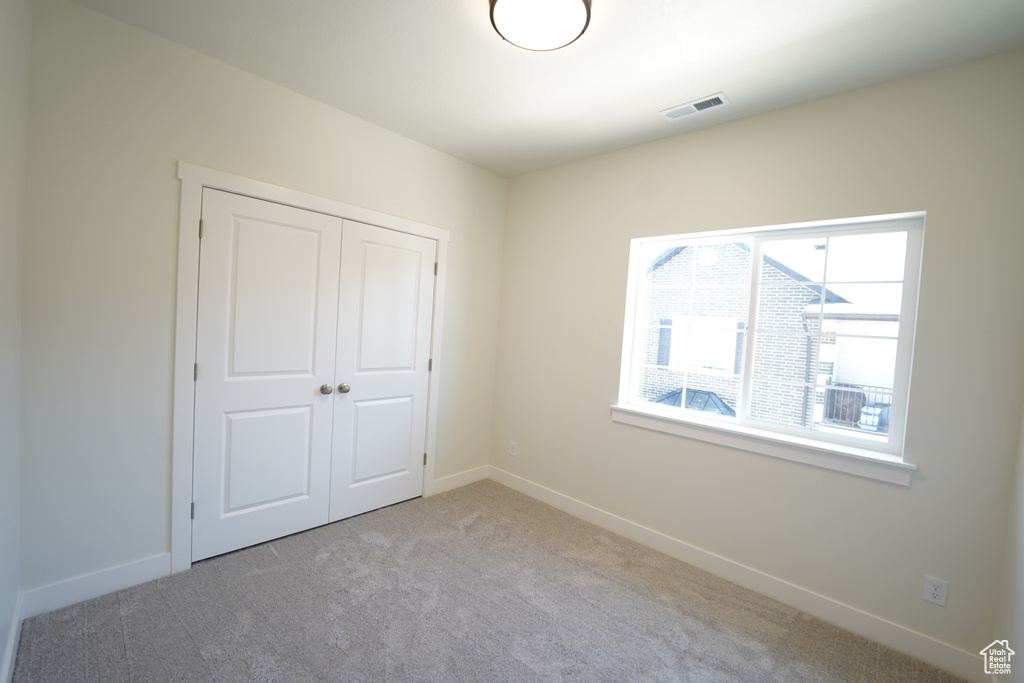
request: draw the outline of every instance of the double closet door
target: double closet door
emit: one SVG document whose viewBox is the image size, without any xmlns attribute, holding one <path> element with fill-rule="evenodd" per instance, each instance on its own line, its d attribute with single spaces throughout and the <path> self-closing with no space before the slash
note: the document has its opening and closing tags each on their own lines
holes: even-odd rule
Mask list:
<svg viewBox="0 0 1024 683">
<path fill-rule="evenodd" d="M 203 192 L 197 332 L 193 466 L 193 562 L 422 495 L 436 244 L 434 240 L 208 188 Z"/>
</svg>

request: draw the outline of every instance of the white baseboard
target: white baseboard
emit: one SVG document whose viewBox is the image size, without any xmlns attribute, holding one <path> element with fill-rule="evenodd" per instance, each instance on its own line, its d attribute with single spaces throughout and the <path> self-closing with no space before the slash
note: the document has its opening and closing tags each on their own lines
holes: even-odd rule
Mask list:
<svg viewBox="0 0 1024 683">
<path fill-rule="evenodd" d="M 3 683 L 11 683 L 13 677 L 15 660 L 20 633 L 20 629 L 22 605 L 22 597 L 20 593 L 16 598 L 13 611 L 11 615 L 11 622 L 9 631 L 7 641 L 4 645 L 3 655 L 0 659 L 0 680 Z"/>
<path fill-rule="evenodd" d="M 485 465 L 428 482 L 429 486 L 425 487 L 424 496 L 425 497 L 442 493 L 479 481 L 490 478 L 491 468 Z"/>
<path fill-rule="evenodd" d="M 495 481 L 591 523 L 652 548 L 814 616 L 973 681 L 989 683 L 990 677 L 985 675 L 981 657 L 902 626 L 759 571 L 635 523 L 500 469 L 491 466 L 489 478 Z"/>
<path fill-rule="evenodd" d="M 164 553 L 30 590 L 21 592 L 21 618 L 24 619 L 113 592 L 134 586 L 155 579 L 170 575 L 170 553 Z"/>
</svg>

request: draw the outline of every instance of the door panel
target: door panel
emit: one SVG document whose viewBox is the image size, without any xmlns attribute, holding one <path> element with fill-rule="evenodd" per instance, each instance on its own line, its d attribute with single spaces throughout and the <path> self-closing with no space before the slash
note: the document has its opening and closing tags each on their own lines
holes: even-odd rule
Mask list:
<svg viewBox="0 0 1024 683">
<path fill-rule="evenodd" d="M 311 438 L 311 412 L 308 406 L 288 409 L 252 411 L 226 415 L 225 474 L 225 514 L 232 514 L 257 505 L 263 505 L 310 494 Z"/>
<path fill-rule="evenodd" d="M 235 220 L 236 267 L 231 317 L 231 375 L 284 373 L 312 375 L 317 324 L 317 293 L 321 244 L 320 234 L 300 226 L 275 224 L 239 217 Z"/>
<path fill-rule="evenodd" d="M 409 448 L 412 438 L 412 423 L 414 416 L 413 396 L 388 399 L 359 401 L 354 403 L 355 441 L 352 483 L 361 485 L 382 477 L 409 474 Z"/>
<path fill-rule="evenodd" d="M 193 561 L 324 524 L 329 510 L 333 396 L 320 394 L 319 386 L 334 384 L 341 219 L 214 190 L 203 191 L 203 234 L 201 243 L 198 316 L 196 399 L 195 403 Z"/>
<path fill-rule="evenodd" d="M 422 495 L 428 393 L 431 321 L 436 241 L 346 220 L 344 224 L 339 302 L 342 313 L 338 328 L 337 381 L 351 386 L 351 392 L 336 396 L 334 425 L 334 462 L 332 472 L 330 517 L 333 521 Z"/>
<path fill-rule="evenodd" d="M 360 245 L 363 250 L 364 264 L 360 318 L 358 371 L 391 370 L 413 371 L 417 340 L 416 329 L 419 307 L 420 253 L 391 245 L 383 245 L 365 241 Z"/>
</svg>

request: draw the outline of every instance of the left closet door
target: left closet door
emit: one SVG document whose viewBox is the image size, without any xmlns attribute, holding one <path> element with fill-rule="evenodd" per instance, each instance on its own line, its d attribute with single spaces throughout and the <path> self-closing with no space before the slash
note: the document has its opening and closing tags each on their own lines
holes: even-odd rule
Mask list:
<svg viewBox="0 0 1024 683">
<path fill-rule="evenodd" d="M 327 523 L 330 501 L 333 393 L 336 342 L 342 219 L 215 190 L 203 191 L 197 331 L 194 444 L 192 557 L 195 561 Z"/>
</svg>

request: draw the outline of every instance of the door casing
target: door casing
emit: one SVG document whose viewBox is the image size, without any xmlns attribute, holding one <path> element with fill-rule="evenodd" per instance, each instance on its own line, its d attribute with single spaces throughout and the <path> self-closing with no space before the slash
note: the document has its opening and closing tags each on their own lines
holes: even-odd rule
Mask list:
<svg viewBox="0 0 1024 683">
<path fill-rule="evenodd" d="M 437 276 L 435 280 L 431 348 L 432 368 L 428 392 L 426 452 L 427 458 L 424 470 L 423 495 L 428 497 L 433 491 L 439 379 L 442 366 L 440 362 L 447 253 L 449 232 L 440 228 L 282 187 L 213 170 L 181 161 L 178 166 L 178 177 L 181 182 L 172 411 L 172 451 L 170 537 L 172 573 L 188 569 L 191 565 L 192 526 L 191 521 L 193 466 L 192 460 L 195 398 L 194 383 L 200 242 L 199 235 L 203 188 L 221 190 L 437 240 Z"/>
</svg>

